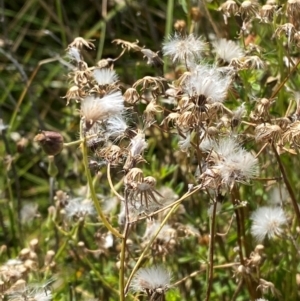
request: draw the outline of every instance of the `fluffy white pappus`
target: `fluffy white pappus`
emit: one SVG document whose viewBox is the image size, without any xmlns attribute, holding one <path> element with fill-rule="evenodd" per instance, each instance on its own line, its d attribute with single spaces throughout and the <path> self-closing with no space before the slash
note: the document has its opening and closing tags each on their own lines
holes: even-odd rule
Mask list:
<svg viewBox="0 0 300 301">
<path fill-rule="evenodd" d="M 220 175 L 222 179 L 222 184 L 230 186 L 236 182 L 246 182 L 253 177 L 257 176 L 258 172 L 258 160 L 250 153 L 240 146 L 238 142 L 233 137 L 227 137 L 229 138 L 224 138 L 219 141 L 210 140 L 206 139 L 200 144 L 200 148 L 204 151 L 209 153 L 213 151 L 212 155 L 214 160 L 214 168 L 218 170 Z"/>
<path fill-rule="evenodd" d="M 124 108 L 124 103 L 122 95 L 120 91 L 115 91 L 115 92 L 108 94 L 101 98 L 93 96 L 88 96 L 83 99 L 81 103 L 81 114 L 84 118 L 86 122 L 92 124 L 98 121 L 102 122 L 112 116 L 119 115 L 123 112 Z"/>
<path fill-rule="evenodd" d="M 130 287 L 133 292 L 140 292 L 149 291 L 153 293 L 155 291 L 163 293 L 169 288 L 171 279 L 171 274 L 167 269 L 162 266 L 151 266 L 153 267 L 142 268 L 137 271 L 132 280 Z"/>
<path fill-rule="evenodd" d="M 185 133 L 185 138 L 184 138 L 180 136 L 180 139 L 178 143 L 179 147 L 181 151 L 186 152 L 188 151 L 191 145 L 191 134 L 192 133 L 189 132 Z"/>
<path fill-rule="evenodd" d="M 239 59 L 245 56 L 243 49 L 236 43 L 234 41 L 223 39 L 222 39 L 215 41 L 213 44 L 215 51 L 218 57 L 224 61 L 230 63 L 232 59 Z"/>
<path fill-rule="evenodd" d="M 202 53 L 206 48 L 206 44 L 200 38 L 196 38 L 193 34 L 187 36 L 183 36 L 175 32 L 174 36 L 169 36 L 163 44 L 162 49 L 164 56 L 170 56 L 174 64 L 177 61 L 181 62 L 184 61 L 193 61 L 198 60 L 202 57 Z"/>
<path fill-rule="evenodd" d="M 123 115 L 117 115 L 109 118 L 106 123 L 106 136 L 109 138 L 113 139 L 117 139 L 121 137 L 124 133 L 128 127 L 126 123 L 126 121 Z"/>
<path fill-rule="evenodd" d="M 136 136 L 135 137 L 131 139 L 130 146 L 130 152 L 133 157 L 139 155 L 147 148 L 148 144 L 145 140 L 145 136 L 143 132 L 138 132 Z"/>
<path fill-rule="evenodd" d="M 50 290 L 42 290 L 40 291 L 35 293 L 33 297 L 33 300 L 40 301 L 51 301 L 52 299 L 52 294 Z"/>
<path fill-rule="evenodd" d="M 213 150 L 223 157 L 225 157 L 229 155 L 233 152 L 237 152 L 240 148 L 240 146 L 236 139 L 229 137 L 227 137 L 220 140 L 221 141 L 217 141 L 207 138 L 205 139 L 201 142 L 200 147 L 203 151 L 207 152 L 211 152 Z"/>
<path fill-rule="evenodd" d="M 77 62 L 78 63 L 82 60 L 81 57 L 81 55 L 79 49 L 75 47 L 70 47 L 69 49 L 68 47 L 67 53 L 68 57 L 72 60 Z"/>
<path fill-rule="evenodd" d="M 189 77 L 185 80 L 184 85 L 184 90 L 190 97 L 205 96 L 207 102 L 209 103 L 222 102 L 226 99 L 228 90 L 230 86 L 231 82 L 231 77 L 227 75 L 222 75 L 215 67 L 211 66 L 198 65 Z"/>
<path fill-rule="evenodd" d="M 105 68 L 101 68 L 103 69 L 96 69 L 93 71 L 93 75 L 98 84 L 98 85 L 102 86 L 106 85 L 110 85 L 118 81 L 118 76 L 114 70 L 112 70 Z"/>
<path fill-rule="evenodd" d="M 270 239 L 274 238 L 276 236 L 280 236 L 283 231 L 283 226 L 287 223 L 287 219 L 284 212 L 281 207 L 269 207 L 265 206 L 257 209 L 252 214 L 250 218 L 252 220 L 251 233 L 254 238 L 258 241 L 256 242 L 262 242 L 266 236 Z"/>
<path fill-rule="evenodd" d="M 66 216 L 71 219 L 71 218 L 76 217 L 81 217 L 90 216 L 95 214 L 95 210 L 93 205 L 91 201 L 89 200 L 83 200 L 83 199 L 79 197 L 80 198 L 75 198 L 70 200 L 68 204 L 65 208 Z"/>
<path fill-rule="evenodd" d="M 219 170 L 222 179 L 222 183 L 231 187 L 234 182 L 239 182 L 246 183 L 250 179 L 258 175 L 258 160 L 252 154 L 241 148 L 237 151 L 230 154 L 224 157 L 216 164 L 215 168 Z"/>
</svg>

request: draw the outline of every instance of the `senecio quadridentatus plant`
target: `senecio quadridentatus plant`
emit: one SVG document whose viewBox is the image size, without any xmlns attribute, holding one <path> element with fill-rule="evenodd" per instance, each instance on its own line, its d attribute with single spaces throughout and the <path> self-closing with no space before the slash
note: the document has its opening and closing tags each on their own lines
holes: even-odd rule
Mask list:
<svg viewBox="0 0 300 301">
<path fill-rule="evenodd" d="M 300 226 L 300 213 L 295 193 L 290 183 L 280 156 L 283 153 L 296 154 L 300 144 L 300 92 L 294 92 L 296 107 L 293 114 L 290 106 L 283 117 L 272 116 L 272 107 L 279 92 L 300 63 L 287 57 L 287 63 L 290 73 L 277 84 L 272 93 L 254 101 L 247 95 L 242 99 L 238 96 L 239 85 L 247 84 L 240 79 L 245 72 L 262 74 L 267 65 L 262 55 L 263 51 L 249 38 L 253 19 L 263 23 L 270 23 L 283 11 L 273 0 L 260 7 L 256 1 L 244 1 L 240 5 L 234 1 L 226 1 L 219 8 L 226 24 L 230 18 L 238 15 L 242 18 L 241 39 L 244 45 L 214 35 L 209 42 L 192 32 L 188 33 L 184 22 L 178 23 L 174 34 L 166 38 L 162 45 L 162 54 L 173 69 L 173 74 L 163 77 L 164 62 L 159 53 L 141 46 L 138 41 L 130 42 L 118 39 L 112 41 L 122 49 L 118 58 L 103 59 L 90 67 L 84 59 L 84 52 L 95 49 L 92 41 L 78 37 L 67 48 L 67 55 L 74 67 L 68 75 L 70 87 L 65 96 L 67 105 L 74 105 L 80 114 L 80 139 L 77 143 L 81 148 L 88 184 L 87 195 L 69 200 L 56 195 L 69 218 L 83 219 L 96 213 L 107 231 L 106 246 L 121 240 L 120 255 L 117 263 L 119 270 L 119 287 L 120 301 L 129 293 L 145 293 L 150 300 L 163 300 L 166 291 L 176 286 L 168 269 L 162 265 L 140 267 L 150 251 L 164 258 L 168 252 L 173 252 L 179 242 L 178 230 L 169 221 L 183 208 L 182 203 L 192 196 L 201 195 L 210 200 L 206 205 L 210 222 L 206 268 L 207 274 L 206 300 L 209 300 L 214 276 L 214 245 L 217 234 L 216 225 L 225 199 L 231 202 L 233 215 L 230 225 L 235 221 L 237 234 L 236 259 L 231 265 L 238 287 L 245 285 L 252 300 L 261 300 L 262 295 L 270 291 L 275 297 L 281 294 L 271 283 L 263 279 L 259 271 L 263 261 L 265 239 L 290 239 L 296 247 L 296 243 L 287 226 L 293 218 Z M 171 134 L 176 141 L 181 154 L 177 159 L 179 164 L 183 157 L 192 164 L 184 169 L 190 181 L 184 194 L 179 198 L 169 187 L 158 187 L 159 179 L 144 173 L 143 166 L 151 163 L 146 157 L 150 139 L 155 139 L 155 131 Z M 248 187 L 265 179 L 259 178 L 265 168 L 259 158 L 264 151 L 273 152 L 281 174 L 280 178 L 285 185 L 289 200 L 295 216 L 286 213 L 282 204 L 269 203 L 259 207 L 247 217 L 248 201 L 241 198 L 240 187 Z M 122 83 L 114 67 L 126 52 L 136 52 L 145 58 L 159 76 L 145 76 L 129 86 Z M 299 15 L 300 1 L 288 1 L 285 11 L 289 23 L 278 25 L 274 33 L 274 39 L 279 39 L 285 34 L 288 49 L 299 47 L 300 41 Z M 104 165 L 110 189 L 119 208 L 118 225 L 114 224 L 100 201 L 101 196 L 97 195 L 97 170 L 104 172 Z M 49 174 L 56 175 L 52 157 L 60 152 L 64 145 L 62 137 L 56 132 L 42 132 L 36 138 L 50 157 Z M 136 261 L 128 263 L 128 242 L 137 224 L 146 222 L 145 233 L 140 242 L 142 248 Z M 114 169 L 121 171 L 123 176 L 121 182 L 116 185 L 112 173 Z M 199 232 L 188 225 L 182 225 L 184 233 L 199 236 Z M 249 230 L 257 244 L 253 251 L 246 241 Z"/>
</svg>

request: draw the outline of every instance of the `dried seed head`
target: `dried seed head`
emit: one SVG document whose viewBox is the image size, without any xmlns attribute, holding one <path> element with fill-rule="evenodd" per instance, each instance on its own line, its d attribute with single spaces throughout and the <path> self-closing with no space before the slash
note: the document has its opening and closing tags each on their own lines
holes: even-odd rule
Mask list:
<svg viewBox="0 0 300 301">
<path fill-rule="evenodd" d="M 286 131 L 284 132 L 283 137 L 283 141 L 292 144 L 298 148 L 300 147 L 300 121 L 296 121 L 289 125 Z"/>
<path fill-rule="evenodd" d="M 268 116 L 269 112 L 269 110 L 271 106 L 274 102 L 275 101 L 270 99 L 264 98 L 262 98 L 258 100 L 257 103 L 255 110 L 255 113 L 260 117 Z"/>
<path fill-rule="evenodd" d="M 281 295 L 279 291 L 279 290 L 276 289 L 273 283 L 267 281 L 261 278 L 259 280 L 259 284 L 257 288 L 257 290 L 260 290 L 263 294 L 267 294 L 269 291 L 275 296 L 280 297 Z"/>
<path fill-rule="evenodd" d="M 46 154 L 50 156 L 54 156 L 58 154 L 62 151 L 64 142 L 63 136 L 60 133 L 51 131 L 42 131 L 41 133 L 35 136 L 34 141 L 39 143 L 42 148 Z"/>
<path fill-rule="evenodd" d="M 139 41 L 137 39 L 136 42 L 129 42 L 124 40 L 118 39 L 116 39 L 112 41 L 112 43 L 116 43 L 117 45 L 121 45 L 121 47 L 129 51 L 130 50 L 137 51 L 141 51 L 142 48 L 138 45 Z"/>
<path fill-rule="evenodd" d="M 288 41 L 288 45 L 290 45 L 291 42 L 294 38 L 294 36 L 296 33 L 297 32 L 294 25 L 290 23 L 285 23 L 285 24 L 278 26 L 276 30 L 275 31 L 275 36 L 279 37 L 282 33 L 287 37 Z"/>
<path fill-rule="evenodd" d="M 124 97 L 124 101 L 132 105 L 136 103 L 136 102 L 139 101 L 139 97 L 140 98 L 138 93 L 136 89 L 134 88 L 128 88 L 125 92 L 123 96 Z"/>
<path fill-rule="evenodd" d="M 271 143 L 280 141 L 282 136 L 282 132 L 283 132 L 280 126 L 266 123 L 261 123 L 263 124 L 259 124 L 255 129 L 255 137 L 256 141 L 262 141 Z"/>
<path fill-rule="evenodd" d="M 162 59 L 158 56 L 158 52 L 153 52 L 152 50 L 148 49 L 141 49 L 141 51 L 144 55 L 144 59 L 146 56 L 147 60 L 147 64 L 149 65 L 153 65 L 157 67 L 162 66 L 163 66 L 164 63 Z"/>
<path fill-rule="evenodd" d="M 131 185 L 132 182 L 141 182 L 143 179 L 143 171 L 141 169 L 134 167 L 128 172 L 124 179 L 124 184 L 127 185 Z"/>
<path fill-rule="evenodd" d="M 265 67 L 265 63 L 261 60 L 261 58 L 255 55 L 251 56 L 246 56 L 243 60 L 243 64 L 242 68 L 251 69 L 263 69 Z"/>
<path fill-rule="evenodd" d="M 262 6 L 259 13 L 261 21 L 265 23 L 269 23 L 273 21 L 274 13 L 275 15 L 276 7 L 274 5 L 266 4 Z"/>
<path fill-rule="evenodd" d="M 227 24 L 227 21 L 228 17 L 237 15 L 239 11 L 239 8 L 236 2 L 232 0 L 229 0 L 225 2 L 217 9 L 222 12 L 225 24 Z"/>
<path fill-rule="evenodd" d="M 81 37 L 76 37 L 73 41 L 73 42 L 68 45 L 68 49 L 74 47 L 81 50 L 82 49 L 85 47 L 92 50 L 96 48 L 92 42 L 94 40 L 87 40 Z"/>
<path fill-rule="evenodd" d="M 163 108 L 159 105 L 158 105 L 156 100 L 152 99 L 150 102 L 147 106 L 143 113 L 145 117 L 146 124 L 150 124 L 154 121 L 155 117 L 155 114 L 163 112 Z"/>
<path fill-rule="evenodd" d="M 287 17 L 291 18 L 291 21 L 297 21 L 297 17 L 298 19 L 300 15 L 300 1 L 298 0 L 288 0 L 287 3 L 286 9 L 286 13 Z"/>
<path fill-rule="evenodd" d="M 249 0 L 242 2 L 241 6 L 240 7 L 240 12 L 242 19 L 246 19 L 248 20 L 257 15 L 258 13 L 258 4 L 254 1 L 247 1 Z"/>
</svg>

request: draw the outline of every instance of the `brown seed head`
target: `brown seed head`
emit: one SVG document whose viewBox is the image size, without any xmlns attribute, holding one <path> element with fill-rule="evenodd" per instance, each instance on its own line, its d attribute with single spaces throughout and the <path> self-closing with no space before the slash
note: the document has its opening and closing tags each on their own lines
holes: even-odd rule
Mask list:
<svg viewBox="0 0 300 301">
<path fill-rule="evenodd" d="M 39 143 L 42 148 L 47 155 L 51 155 L 54 156 L 58 154 L 62 151 L 64 142 L 63 136 L 60 133 L 52 131 L 42 131 L 41 133 L 35 136 L 34 141 Z"/>
</svg>

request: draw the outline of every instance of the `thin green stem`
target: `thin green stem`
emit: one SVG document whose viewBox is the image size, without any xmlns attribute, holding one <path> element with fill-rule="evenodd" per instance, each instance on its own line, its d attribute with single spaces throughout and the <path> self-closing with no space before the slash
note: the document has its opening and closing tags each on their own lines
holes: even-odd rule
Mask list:
<svg viewBox="0 0 300 301">
<path fill-rule="evenodd" d="M 86 138 L 83 138 L 82 127 L 82 122 L 80 125 L 80 135 L 83 140 L 81 147 L 83 157 L 83 161 L 85 169 L 85 171 L 88 183 L 88 186 L 90 190 L 90 196 L 96 209 L 98 215 L 107 229 L 118 238 L 123 238 L 123 236 L 114 228 L 112 226 L 108 221 L 105 216 L 100 206 L 100 204 L 97 197 L 93 183 L 92 177 L 90 171 L 88 161 L 87 147 L 86 142 Z"/>
<path fill-rule="evenodd" d="M 298 224 L 300 225 L 300 212 L 296 197 L 287 175 L 284 167 L 280 157 L 278 153 L 274 144 L 272 144 L 272 148 L 279 166 L 283 179 L 291 199 L 295 214 L 296 214 Z"/>
<path fill-rule="evenodd" d="M 213 263 L 214 259 L 214 245 L 215 239 L 216 219 L 216 213 L 217 203 L 218 202 L 214 201 L 213 206 L 213 210 L 212 215 L 210 221 L 210 232 L 209 249 L 208 256 L 207 275 L 207 280 L 206 301 L 209 301 L 212 287 L 213 277 L 213 271 L 214 267 Z"/>
<path fill-rule="evenodd" d="M 168 213 L 164 219 L 161 223 L 160 226 L 155 233 L 146 246 L 142 252 L 133 269 L 132 270 L 130 275 L 127 281 L 127 283 L 125 287 L 125 295 L 128 291 L 129 287 L 131 281 L 133 277 L 140 265 L 146 254 L 152 245 L 156 238 L 159 233 L 170 217 L 178 208 L 180 205 L 180 203 L 179 203 L 175 205 L 174 205 Z"/>
</svg>

